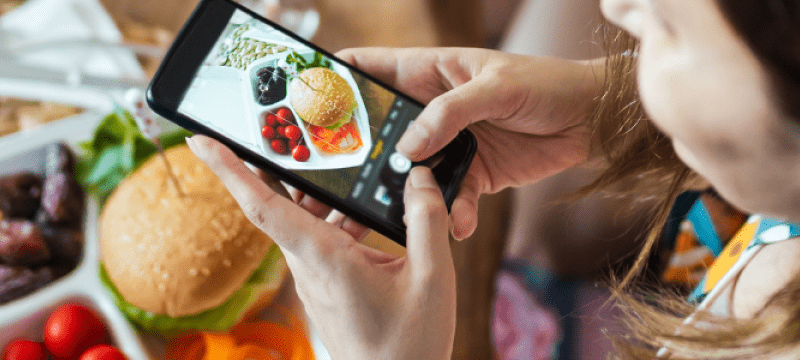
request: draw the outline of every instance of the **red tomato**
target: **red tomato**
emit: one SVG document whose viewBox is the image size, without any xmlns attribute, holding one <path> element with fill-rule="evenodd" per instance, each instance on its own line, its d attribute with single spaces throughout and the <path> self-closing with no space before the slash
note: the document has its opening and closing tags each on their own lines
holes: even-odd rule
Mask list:
<svg viewBox="0 0 800 360">
<path fill-rule="evenodd" d="M 263 126 L 261 130 L 262 135 L 263 137 L 268 139 L 275 138 L 277 134 L 274 128 L 269 126 Z"/>
<path fill-rule="evenodd" d="M 292 151 L 292 155 L 295 160 L 300 162 L 304 162 L 308 160 L 310 156 L 310 152 L 309 150 L 306 146 L 302 145 L 297 145 Z"/>
<path fill-rule="evenodd" d="M 79 360 L 125 360 L 125 357 L 120 350 L 112 346 L 102 344 L 104 345 L 98 345 L 91 348 L 82 354 Z"/>
<path fill-rule="evenodd" d="M 297 126 L 293 125 L 289 125 L 285 127 L 284 133 L 287 138 L 291 140 L 296 140 L 303 136 L 302 135 L 301 129 Z"/>
<path fill-rule="evenodd" d="M 289 109 L 284 107 L 277 110 L 275 114 L 279 122 L 283 125 L 290 125 L 294 124 L 294 121 L 293 116 L 290 110 Z"/>
<path fill-rule="evenodd" d="M 91 309 L 79 304 L 65 304 L 54 311 L 47 320 L 44 329 L 44 343 L 48 351 L 58 359 L 74 359 L 89 348 L 104 342 L 106 335 L 106 329 L 99 317 Z"/>
<path fill-rule="evenodd" d="M 287 146 L 286 141 L 281 139 L 276 139 L 271 141 L 271 146 L 274 151 L 279 154 L 288 154 L 289 150 Z"/>
<path fill-rule="evenodd" d="M 274 114 L 270 113 L 266 113 L 265 118 L 265 124 L 268 126 L 274 127 L 279 124 L 278 121 L 277 117 Z"/>
<path fill-rule="evenodd" d="M 285 131 L 286 127 L 284 126 L 279 126 L 275 128 L 276 134 L 276 138 L 285 138 Z"/>
<path fill-rule="evenodd" d="M 289 139 L 289 148 L 292 149 L 293 149 L 299 145 L 305 144 L 302 138 L 297 138 L 299 139 Z"/>
<path fill-rule="evenodd" d="M 44 346 L 40 343 L 24 339 L 16 339 L 8 344 L 3 353 L 2 360 L 47 360 L 47 355 Z"/>
</svg>

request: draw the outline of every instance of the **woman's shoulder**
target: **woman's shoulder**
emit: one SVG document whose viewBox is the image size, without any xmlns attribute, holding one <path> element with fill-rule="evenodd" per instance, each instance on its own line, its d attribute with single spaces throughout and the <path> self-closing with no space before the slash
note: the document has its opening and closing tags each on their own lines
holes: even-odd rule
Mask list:
<svg viewBox="0 0 800 360">
<path fill-rule="evenodd" d="M 744 268 L 733 285 L 731 301 L 733 315 L 738 318 L 746 318 L 752 316 L 763 307 L 776 292 L 783 288 L 800 269 L 800 237 L 793 237 L 783 241 L 775 242 L 763 247 Z"/>
</svg>

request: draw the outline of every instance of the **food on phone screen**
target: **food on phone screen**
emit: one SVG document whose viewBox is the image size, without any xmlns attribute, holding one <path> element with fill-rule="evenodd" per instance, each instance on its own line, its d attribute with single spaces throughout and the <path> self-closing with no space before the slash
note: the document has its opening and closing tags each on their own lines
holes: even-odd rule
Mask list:
<svg viewBox="0 0 800 360">
<path fill-rule="evenodd" d="M 291 140 L 296 140 L 302 137 L 302 133 L 299 127 L 298 127 L 294 125 L 287 125 L 284 131 L 285 137 Z"/>
<path fill-rule="evenodd" d="M 262 131 L 261 132 L 263 137 L 267 139 L 272 139 L 276 137 L 277 133 L 273 127 L 266 125 L 262 127 Z"/>
<path fill-rule="evenodd" d="M 302 130 L 297 126 L 293 116 L 291 110 L 285 107 L 281 107 L 272 112 L 262 114 L 265 124 L 261 130 L 262 135 L 268 143 L 270 148 L 274 153 L 282 155 L 291 155 L 293 159 L 299 162 L 307 162 L 311 155 L 309 150 L 305 145 Z M 303 147 L 299 150 L 295 151 L 298 147 Z"/>
<path fill-rule="evenodd" d="M 287 126 L 296 124 L 293 116 L 291 110 L 285 107 L 277 109 L 275 113 L 276 118 L 280 125 Z"/>
<path fill-rule="evenodd" d="M 331 70 L 324 68 L 312 68 L 302 72 L 290 82 L 291 105 L 302 120 L 312 125 L 327 127 L 336 126 L 350 120 L 357 106 L 355 95 L 352 88 L 342 76 Z"/>
<path fill-rule="evenodd" d="M 286 140 L 282 139 L 275 139 L 271 141 L 271 147 L 276 153 L 281 154 L 287 154 L 289 151 L 288 146 Z"/>
<path fill-rule="evenodd" d="M 310 156 L 310 152 L 308 148 L 306 146 L 302 145 L 297 145 L 293 147 L 292 154 L 292 155 L 294 159 L 300 162 L 304 162 L 308 160 Z"/>
<path fill-rule="evenodd" d="M 77 265 L 82 254 L 83 242 L 82 222 L 85 202 L 83 190 L 72 175 L 76 159 L 64 144 L 54 144 L 46 147 L 43 163 L 44 175 L 27 172 L 14 173 L 0 177 L 0 305 L 23 297 L 43 287 L 73 270 Z"/>
<path fill-rule="evenodd" d="M 264 116 L 264 120 L 266 125 L 271 127 L 275 127 L 279 125 L 279 123 L 275 114 L 267 112 L 261 115 Z"/>
<path fill-rule="evenodd" d="M 256 99 L 260 105 L 270 105 L 282 100 L 286 97 L 286 73 L 282 68 L 278 67 L 267 66 L 267 67 L 262 68 L 257 72 L 256 87 Z"/>
<path fill-rule="evenodd" d="M 273 241 L 249 221 L 217 176 L 184 145 L 165 151 L 184 195 L 177 192 L 167 179 L 167 171 L 161 158 L 152 157 L 118 186 L 103 207 L 99 222 L 99 231 L 101 255 L 100 274 L 101 280 L 109 290 L 119 309 L 135 324 L 144 330 L 166 337 L 192 330 L 224 331 L 268 305 L 278 290 L 287 272 L 285 261 Z"/>
<path fill-rule="evenodd" d="M 307 129 L 311 142 L 321 150 L 332 153 L 343 153 L 355 151 L 363 145 L 357 126 L 353 120 L 353 115 L 357 107 L 354 91 L 343 77 L 335 72 L 326 68 L 312 68 L 302 72 L 290 82 L 290 103 L 302 121 L 308 124 Z"/>
<path fill-rule="evenodd" d="M 48 351 L 57 359 L 76 359 L 87 350 L 96 345 L 103 344 L 106 340 L 106 329 L 99 316 L 86 306 L 78 304 L 71 303 L 60 306 L 50 315 L 45 324 L 44 333 L 44 343 Z"/>
<path fill-rule="evenodd" d="M 229 38 L 220 45 L 219 56 L 215 63 L 220 65 L 233 67 L 241 70 L 245 70 L 253 62 L 268 55 L 284 52 L 290 50 L 285 46 L 269 43 L 257 40 L 244 36 L 247 31 L 251 29 L 251 24 L 243 24 L 233 31 Z"/>
</svg>

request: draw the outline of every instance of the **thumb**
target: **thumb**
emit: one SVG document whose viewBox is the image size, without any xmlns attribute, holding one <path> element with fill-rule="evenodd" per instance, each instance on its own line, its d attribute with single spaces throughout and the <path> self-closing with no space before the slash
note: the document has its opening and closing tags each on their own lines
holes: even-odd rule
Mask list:
<svg viewBox="0 0 800 360">
<path fill-rule="evenodd" d="M 458 133 L 472 123 L 498 116 L 492 113 L 492 109 L 496 107 L 497 98 L 491 94 L 496 93 L 493 89 L 497 85 L 480 78 L 475 78 L 470 81 L 438 96 L 431 101 L 407 130 L 396 145 L 397 150 L 413 161 L 422 161 L 442 149 L 456 137 Z"/>
<path fill-rule="evenodd" d="M 448 232 L 449 234 L 449 219 L 447 209 L 440 189 L 430 169 L 420 166 L 411 170 L 404 192 L 405 214 L 405 219 L 407 227 L 406 256 L 412 272 L 427 274 L 433 273 L 437 266 L 447 265 L 446 259 L 451 259 Z"/>
</svg>

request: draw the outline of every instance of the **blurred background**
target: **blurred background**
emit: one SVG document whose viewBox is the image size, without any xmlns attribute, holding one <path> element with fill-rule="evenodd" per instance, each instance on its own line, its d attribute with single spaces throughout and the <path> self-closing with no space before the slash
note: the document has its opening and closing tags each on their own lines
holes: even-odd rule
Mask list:
<svg viewBox="0 0 800 360">
<path fill-rule="evenodd" d="M 592 197 L 568 205 L 554 201 L 587 183 L 594 174 L 591 170 L 573 169 L 537 184 L 484 197 L 481 201 L 479 228 L 471 239 L 452 243 L 458 274 L 458 322 L 453 359 L 597 359 L 609 348 L 603 329 L 614 327 L 614 312 L 601 306 L 607 298 L 604 283 L 612 269 L 620 267 L 636 251 L 642 228 L 648 219 L 631 217 L 604 210 L 620 208 L 614 200 Z M 198 2 L 193 0 L 0 0 L 0 136 L 21 131 L 86 111 L 109 111 L 111 104 L 98 95 L 110 89 L 145 85 L 154 73 L 165 50 Z M 245 5 L 333 52 L 344 48 L 367 46 L 406 47 L 454 46 L 491 48 L 522 54 L 582 59 L 600 56 L 602 52 L 594 37 L 601 20 L 597 0 L 240 0 Z M 370 235 L 367 243 L 395 254 L 403 250 L 378 235 Z M 53 56 L 51 49 L 74 46 L 71 57 Z M 71 34 L 73 40 L 65 43 L 58 35 Z"/>
</svg>

